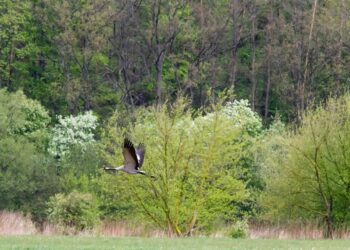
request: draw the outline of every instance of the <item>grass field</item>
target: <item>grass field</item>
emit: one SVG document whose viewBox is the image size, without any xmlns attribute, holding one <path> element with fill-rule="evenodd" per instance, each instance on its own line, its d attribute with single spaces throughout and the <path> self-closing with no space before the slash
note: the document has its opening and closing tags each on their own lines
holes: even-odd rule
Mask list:
<svg viewBox="0 0 350 250">
<path fill-rule="evenodd" d="M 14 250 L 44 250 L 53 249 L 57 250 L 80 249 L 78 250 L 87 249 L 96 250 L 109 249 L 128 250 L 126 249 L 139 250 L 143 249 L 152 250 L 158 250 L 156 249 L 169 250 L 181 249 L 190 250 L 203 250 L 216 249 L 220 250 L 233 249 L 241 250 L 250 249 L 267 249 L 271 250 L 284 249 L 295 249 L 302 250 L 307 249 L 314 250 L 323 249 L 325 250 L 350 249 L 350 240 L 336 240 L 332 241 L 328 240 L 263 240 L 238 240 L 226 238 L 152 238 L 130 237 L 123 237 L 119 238 L 115 237 L 62 236 L 0 236 L 0 249 L 5 250 L 9 249 Z"/>
</svg>

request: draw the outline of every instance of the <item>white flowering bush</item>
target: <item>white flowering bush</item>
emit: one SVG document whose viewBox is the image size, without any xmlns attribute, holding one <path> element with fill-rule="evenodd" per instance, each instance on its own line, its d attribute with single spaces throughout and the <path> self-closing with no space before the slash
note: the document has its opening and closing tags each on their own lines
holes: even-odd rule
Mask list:
<svg viewBox="0 0 350 250">
<path fill-rule="evenodd" d="M 259 134 L 262 130 L 262 123 L 261 119 L 258 114 L 251 109 L 248 100 L 241 99 L 243 100 L 236 100 L 233 102 L 228 102 L 225 106 L 223 110 L 223 113 L 231 119 L 234 125 L 235 126 L 243 128 L 249 135 L 254 136 Z"/>
<path fill-rule="evenodd" d="M 94 131 L 97 126 L 97 117 L 93 115 L 91 111 L 89 111 L 74 117 L 71 115 L 67 117 L 58 116 L 58 124 L 53 128 L 51 140 L 49 146 L 49 153 L 55 156 L 63 157 L 69 153 L 73 146 L 78 146 L 84 150 L 91 143 L 95 142 L 94 135 Z"/>
<path fill-rule="evenodd" d="M 254 136 L 259 135 L 262 131 L 262 121 L 258 114 L 251 109 L 250 106 L 249 101 L 243 99 L 241 100 L 236 100 L 233 102 L 227 102 L 223 107 L 220 112 L 213 113 L 209 113 L 204 116 L 200 116 L 195 119 L 195 124 L 202 126 L 212 123 L 216 116 L 220 115 L 219 116 L 223 115 L 227 120 L 227 118 L 231 121 L 231 125 L 242 131 L 247 132 L 250 136 Z"/>
</svg>

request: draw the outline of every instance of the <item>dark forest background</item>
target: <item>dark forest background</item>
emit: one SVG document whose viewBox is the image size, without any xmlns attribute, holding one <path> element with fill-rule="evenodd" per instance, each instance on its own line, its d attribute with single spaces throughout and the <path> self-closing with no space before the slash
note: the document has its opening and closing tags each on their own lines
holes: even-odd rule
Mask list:
<svg viewBox="0 0 350 250">
<path fill-rule="evenodd" d="M 294 121 L 310 103 L 322 103 L 330 96 L 336 96 L 347 90 L 349 75 L 349 4 L 346 0 L 334 1 L 277 1 L 242 1 L 238 0 L 206 1 L 125 1 L 119 0 L 87 1 L 7 1 L 1 0 L 0 86 L 11 91 L 22 89 L 28 97 L 38 100 L 53 114 L 77 114 L 85 110 L 93 110 L 105 119 L 119 105 L 129 109 L 175 99 L 179 92 L 189 97 L 193 106 L 197 108 L 208 104 L 208 90 L 212 95 L 216 95 L 226 88 L 232 88 L 236 99 L 249 99 L 252 109 L 260 114 L 266 123 L 278 113 L 286 121 Z"/>
</svg>

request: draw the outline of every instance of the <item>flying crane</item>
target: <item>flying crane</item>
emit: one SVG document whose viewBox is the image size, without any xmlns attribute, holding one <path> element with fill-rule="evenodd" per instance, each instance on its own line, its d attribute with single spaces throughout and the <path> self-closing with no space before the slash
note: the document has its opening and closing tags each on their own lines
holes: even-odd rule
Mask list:
<svg viewBox="0 0 350 250">
<path fill-rule="evenodd" d="M 139 169 L 142 167 L 144 160 L 145 152 L 145 148 L 143 144 L 139 144 L 139 146 L 135 149 L 134 145 L 133 144 L 129 139 L 125 138 L 124 140 L 123 151 L 122 151 L 124 159 L 124 165 L 118 167 L 112 168 L 114 167 L 105 167 L 104 170 L 109 171 L 115 171 L 113 172 L 121 171 L 125 172 L 129 174 L 140 174 L 148 176 L 155 178 L 154 176 L 148 174 L 141 170 Z"/>
</svg>

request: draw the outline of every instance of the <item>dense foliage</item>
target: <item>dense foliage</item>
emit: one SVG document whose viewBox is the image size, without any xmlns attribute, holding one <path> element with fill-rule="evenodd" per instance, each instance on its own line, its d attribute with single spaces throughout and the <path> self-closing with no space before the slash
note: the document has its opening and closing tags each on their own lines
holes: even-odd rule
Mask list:
<svg viewBox="0 0 350 250">
<path fill-rule="evenodd" d="M 214 1 L 106 0 L 73 1 L 69 0 L 24 0 L 17 4 L 11 0 L 0 0 L 0 87 L 6 87 L 12 91 L 21 88 L 30 97 L 41 101 L 51 114 L 65 115 L 76 114 L 91 109 L 104 118 L 112 114 L 116 106 L 126 106 L 131 109 L 139 106 L 158 103 L 175 98 L 178 92 L 187 95 L 196 108 L 206 105 L 225 88 L 232 88 L 237 99 L 249 99 L 251 108 L 268 121 L 278 112 L 283 120 L 299 119 L 304 109 L 314 100 L 322 102 L 331 95 L 339 95 L 347 89 L 349 74 L 349 42 L 348 38 L 350 2 L 343 0 L 332 0 L 328 1 L 314 0 L 300 1 L 258 0 L 250 1 L 236 0 Z"/>
<path fill-rule="evenodd" d="M 38 102 L 27 99 L 21 91 L 13 94 L 9 93 L 4 90 L 0 90 L 0 174 L 0 209 L 14 209 L 32 213 L 38 219 L 43 217 L 46 199 L 57 190 L 56 186 L 57 180 L 55 176 L 55 168 L 50 158 L 46 153 L 45 148 L 48 138 L 48 133 L 47 126 L 49 119 L 48 114 Z"/>
</svg>

